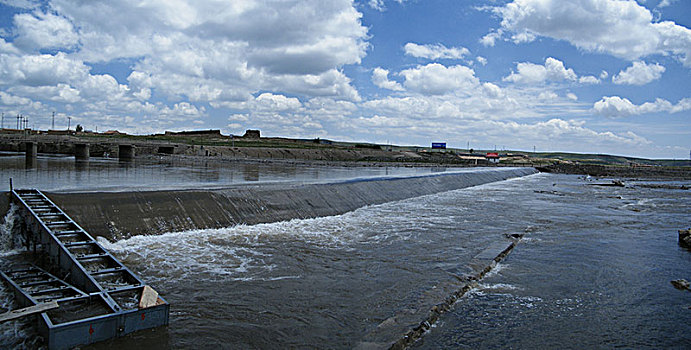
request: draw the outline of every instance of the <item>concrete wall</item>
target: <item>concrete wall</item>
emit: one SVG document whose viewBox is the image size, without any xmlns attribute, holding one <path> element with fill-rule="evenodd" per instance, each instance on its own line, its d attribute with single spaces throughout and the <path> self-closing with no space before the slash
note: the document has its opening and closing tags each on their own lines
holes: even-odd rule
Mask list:
<svg viewBox="0 0 691 350">
<path fill-rule="evenodd" d="M 274 222 L 299 218 L 310 218 L 341 214 L 361 207 L 478 185 L 536 173 L 535 168 L 506 169 L 496 168 L 462 173 L 392 179 L 381 179 L 324 184 L 241 186 L 218 190 L 195 190 L 173 191 L 86 193 L 45 193 L 59 206 L 92 235 L 105 237 L 115 240 L 135 235 L 152 234 L 202 228 L 217 228 L 230 226 L 241 223 L 252 224 Z"/>
</svg>

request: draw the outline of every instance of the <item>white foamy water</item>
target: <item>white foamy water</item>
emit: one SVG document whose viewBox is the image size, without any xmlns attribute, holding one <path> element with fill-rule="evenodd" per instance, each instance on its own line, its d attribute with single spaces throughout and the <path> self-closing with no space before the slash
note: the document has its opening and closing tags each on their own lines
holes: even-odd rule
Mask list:
<svg viewBox="0 0 691 350">
<path fill-rule="evenodd" d="M 8 211 L 0 225 L 0 257 L 17 253 L 16 249 L 20 248 L 20 239 L 15 233 L 15 225 L 18 219 L 18 208 L 12 202 Z"/>
<path fill-rule="evenodd" d="M 213 280 L 231 278 L 240 281 L 268 280 L 279 278 L 294 278 L 301 274 L 285 276 L 279 273 L 272 255 L 284 244 L 305 244 L 315 247 L 352 251 L 367 245 L 387 245 L 402 241 L 415 240 L 415 244 L 436 241 L 441 229 L 447 228 L 452 230 L 457 227 L 459 221 L 468 222 L 465 216 L 467 203 L 461 203 L 458 199 L 486 197 L 482 194 L 506 191 L 506 186 L 539 180 L 540 174 L 527 177 L 506 181 L 501 185 L 489 184 L 361 208 L 341 215 L 309 219 L 297 219 L 269 224 L 241 225 L 226 228 L 183 231 L 147 236 L 136 236 L 113 243 L 99 237 L 100 243 L 125 263 L 149 278 L 159 279 L 174 278 L 208 278 Z M 495 270 L 502 270 L 501 263 Z"/>
<path fill-rule="evenodd" d="M 137 236 L 115 242 L 99 237 L 99 242 L 127 265 L 133 265 L 145 275 L 161 278 L 175 277 L 192 278 L 201 274 L 213 279 L 233 278 L 238 281 L 265 280 L 292 278 L 297 276 L 275 276 L 271 273 L 277 268 L 270 258 L 274 248 L 284 243 L 296 243 L 329 249 L 353 250 L 356 244 L 383 244 L 392 240 L 407 240 L 414 231 L 409 229 L 417 224 L 421 230 L 426 226 L 449 224 L 449 218 L 430 219 L 428 223 L 421 223 L 420 218 L 401 214 L 401 209 L 421 211 L 425 203 L 424 197 L 420 203 L 413 201 L 404 201 L 363 208 L 341 215 L 309 219 L 297 219 L 275 223 L 251 225 L 239 225 L 227 228 L 196 230 L 166 233 L 161 235 Z"/>
</svg>

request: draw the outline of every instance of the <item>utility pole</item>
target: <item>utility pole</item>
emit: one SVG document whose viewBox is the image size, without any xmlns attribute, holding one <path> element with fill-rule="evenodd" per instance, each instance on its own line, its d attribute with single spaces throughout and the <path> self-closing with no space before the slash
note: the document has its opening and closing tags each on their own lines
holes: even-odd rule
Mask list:
<svg viewBox="0 0 691 350">
<path fill-rule="evenodd" d="M 66 117 L 68 118 L 68 131 L 70 130 L 71 122 L 71 116 Z"/>
<path fill-rule="evenodd" d="M 537 147 L 533 146 L 533 153 L 536 153 L 536 148 Z"/>
<path fill-rule="evenodd" d="M 20 114 L 17 114 L 16 120 L 17 118 L 16 129 L 19 130 L 20 128 Z"/>
<path fill-rule="evenodd" d="M 52 123 L 51 130 L 55 130 L 55 113 L 53 110 L 52 115 Z"/>
</svg>

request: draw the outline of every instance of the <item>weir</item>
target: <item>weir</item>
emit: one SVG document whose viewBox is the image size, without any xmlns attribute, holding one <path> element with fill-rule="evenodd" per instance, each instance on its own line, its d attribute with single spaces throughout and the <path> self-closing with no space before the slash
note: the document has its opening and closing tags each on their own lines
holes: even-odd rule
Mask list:
<svg viewBox="0 0 691 350">
<path fill-rule="evenodd" d="M 49 349 L 65 349 L 80 345 L 94 343 L 141 330 L 169 324 L 169 304 L 105 249 L 100 244 L 39 190 L 26 190 L 11 190 L 12 201 L 19 206 L 24 225 L 23 238 L 26 248 L 36 254 L 47 270 L 28 263 L 15 264 L 0 274 L 12 288 L 21 306 L 32 306 L 54 301 L 58 302 L 59 307 L 39 314 L 38 321 L 39 331 L 45 338 Z"/>
<path fill-rule="evenodd" d="M 338 215 L 369 205 L 373 205 L 495 182 L 538 173 L 534 168 L 473 168 L 460 171 L 418 176 L 363 178 L 323 183 L 300 184 L 290 183 L 276 183 L 236 185 L 225 188 L 157 191 L 58 193 L 46 193 L 50 198 L 79 222 L 92 234 L 114 240 L 140 235 L 160 234 L 165 232 L 227 227 L 239 224 L 255 224 Z"/>
</svg>

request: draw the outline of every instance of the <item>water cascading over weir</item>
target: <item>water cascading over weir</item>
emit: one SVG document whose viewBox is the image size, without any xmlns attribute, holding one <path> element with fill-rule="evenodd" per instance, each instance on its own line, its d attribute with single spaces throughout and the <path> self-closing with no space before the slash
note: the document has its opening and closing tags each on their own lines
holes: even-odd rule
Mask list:
<svg viewBox="0 0 691 350">
<path fill-rule="evenodd" d="M 328 183 L 302 184 L 271 183 L 252 185 L 238 185 L 220 189 L 155 191 L 60 193 L 46 194 L 93 235 L 117 240 L 137 235 L 146 235 L 185 230 L 228 227 L 239 224 L 255 224 L 338 215 L 366 206 L 459 189 L 538 173 L 534 168 L 471 168 L 458 171 L 419 176 L 362 178 Z"/>
</svg>

